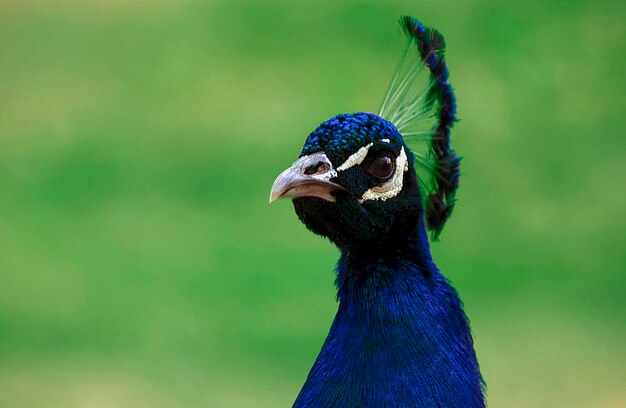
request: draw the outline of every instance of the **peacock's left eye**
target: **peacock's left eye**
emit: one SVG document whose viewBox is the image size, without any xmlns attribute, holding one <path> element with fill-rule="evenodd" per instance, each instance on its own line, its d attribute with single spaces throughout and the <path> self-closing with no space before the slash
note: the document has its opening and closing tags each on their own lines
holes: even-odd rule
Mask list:
<svg viewBox="0 0 626 408">
<path fill-rule="evenodd" d="M 387 153 L 383 153 L 375 158 L 367 165 L 366 169 L 368 173 L 379 179 L 387 179 L 394 173 L 395 169 L 395 160 Z"/>
</svg>

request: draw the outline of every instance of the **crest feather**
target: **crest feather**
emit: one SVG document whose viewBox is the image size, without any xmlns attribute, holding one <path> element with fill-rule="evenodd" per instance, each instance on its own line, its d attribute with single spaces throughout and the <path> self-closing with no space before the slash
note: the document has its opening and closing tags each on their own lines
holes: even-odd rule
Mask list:
<svg viewBox="0 0 626 408">
<path fill-rule="evenodd" d="M 425 210 L 426 226 L 436 241 L 454 207 L 456 191 L 459 185 L 460 159 L 450 147 L 450 131 L 456 120 L 456 101 L 453 89 L 448 81 L 448 71 L 445 61 L 445 39 L 437 30 L 426 27 L 410 15 L 400 18 L 401 29 L 409 39 L 401 61 L 390 85 L 379 115 L 394 124 L 407 143 L 412 146 Z M 431 75 L 419 75 L 426 67 Z"/>
</svg>

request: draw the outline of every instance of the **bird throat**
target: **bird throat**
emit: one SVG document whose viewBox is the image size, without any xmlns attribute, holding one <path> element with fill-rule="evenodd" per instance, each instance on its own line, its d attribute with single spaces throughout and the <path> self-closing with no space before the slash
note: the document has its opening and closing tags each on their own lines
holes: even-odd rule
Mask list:
<svg viewBox="0 0 626 408">
<path fill-rule="evenodd" d="M 353 252 L 343 252 L 337 266 L 337 279 L 339 307 L 325 343 L 293 407 L 445 407 L 484 408 L 482 383 L 467 319 L 455 290 L 451 287 L 432 261 L 425 230 L 418 227 L 406 251 L 393 254 L 364 255 Z"/>
</svg>

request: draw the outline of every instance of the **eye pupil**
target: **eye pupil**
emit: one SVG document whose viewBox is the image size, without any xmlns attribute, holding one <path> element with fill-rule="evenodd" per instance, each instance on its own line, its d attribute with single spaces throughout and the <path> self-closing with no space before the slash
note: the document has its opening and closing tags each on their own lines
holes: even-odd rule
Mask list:
<svg viewBox="0 0 626 408">
<path fill-rule="evenodd" d="M 392 158 L 387 155 L 382 155 L 375 158 L 367 167 L 367 171 L 374 176 L 380 179 L 385 179 L 391 176 L 395 169 L 395 163 Z"/>
</svg>

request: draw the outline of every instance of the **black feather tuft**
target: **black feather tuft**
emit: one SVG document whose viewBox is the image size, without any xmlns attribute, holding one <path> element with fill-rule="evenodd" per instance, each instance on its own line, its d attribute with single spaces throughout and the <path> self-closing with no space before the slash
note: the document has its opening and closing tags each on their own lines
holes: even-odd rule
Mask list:
<svg viewBox="0 0 626 408">
<path fill-rule="evenodd" d="M 452 88 L 448 81 L 448 71 L 445 61 L 445 39 L 437 30 L 425 27 L 413 17 L 405 16 L 400 19 L 401 28 L 410 38 L 415 40 L 421 58 L 425 65 L 429 68 L 431 77 L 431 86 L 425 101 L 426 108 L 437 107 L 436 115 L 437 121 L 433 131 L 432 148 L 436 163 L 434 167 L 435 177 L 435 188 L 428 196 L 426 204 L 425 215 L 427 228 L 431 231 L 433 239 L 437 239 L 454 208 L 456 191 L 459 185 L 460 167 L 460 160 L 450 148 L 450 131 L 456 120 L 456 99 Z"/>
</svg>

